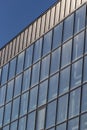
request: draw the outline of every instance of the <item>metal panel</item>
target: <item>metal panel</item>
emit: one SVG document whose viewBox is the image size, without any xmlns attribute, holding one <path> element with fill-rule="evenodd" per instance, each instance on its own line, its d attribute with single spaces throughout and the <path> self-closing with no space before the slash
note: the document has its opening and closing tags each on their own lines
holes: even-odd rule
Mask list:
<svg viewBox="0 0 87 130">
<path fill-rule="evenodd" d="M 22 51 L 23 43 L 24 36 L 24 32 L 22 32 L 20 38 L 19 47 L 19 51 Z"/>
<path fill-rule="evenodd" d="M 24 40 L 23 45 L 23 49 L 26 47 L 28 34 L 28 29 L 26 29 L 24 35 Z"/>
<path fill-rule="evenodd" d="M 36 39 L 39 38 L 40 32 L 41 20 L 41 16 L 37 21 L 37 26 L 36 35 Z"/>
<path fill-rule="evenodd" d="M 15 51 L 16 45 L 16 38 L 15 38 L 12 43 L 12 53 L 11 57 L 13 57 L 15 54 L 16 49 Z"/>
<path fill-rule="evenodd" d="M 60 17 L 60 21 L 64 18 L 65 6 L 65 1 L 67 0 L 62 0 L 61 3 L 61 8 Z"/>
<path fill-rule="evenodd" d="M 57 24 L 59 20 L 60 8 L 60 2 L 56 5 L 56 9 L 55 20 L 55 26 Z"/>
<path fill-rule="evenodd" d="M 5 57 L 4 62 L 6 63 L 8 55 L 9 43 L 7 46 L 6 44 L 5 51 Z"/>
<path fill-rule="evenodd" d="M 28 35 L 28 39 L 27 46 L 29 46 L 31 41 L 31 37 L 32 29 L 32 25 L 29 26 Z"/>
<path fill-rule="evenodd" d="M 71 0 L 71 7 L 70 11 L 71 13 L 74 9 L 75 11 L 75 8 L 76 0 Z"/>
<path fill-rule="evenodd" d="M 20 39 L 20 34 L 17 38 L 15 45 L 16 43 L 16 49 L 15 54 L 17 54 L 19 49 L 19 45 Z"/>
<path fill-rule="evenodd" d="M 1 60 L 1 65 L 3 65 L 4 61 L 5 52 L 5 48 L 2 49 Z"/>
<path fill-rule="evenodd" d="M 66 6 L 65 13 L 65 17 L 69 14 L 70 8 L 70 4 L 71 0 L 66 0 Z"/>
<path fill-rule="evenodd" d="M 41 22 L 41 29 L 40 36 L 44 34 L 45 23 L 46 15 L 45 13 L 42 17 Z"/>
<path fill-rule="evenodd" d="M 76 3 L 76 8 L 78 8 L 81 4 L 81 0 L 77 0 Z"/>
<path fill-rule="evenodd" d="M 49 28 L 50 16 L 50 10 L 48 10 L 46 14 L 46 18 L 45 27 L 45 32 L 47 32 Z"/>
<path fill-rule="evenodd" d="M 33 24 L 33 29 L 32 34 L 32 38 L 31 42 L 33 42 L 35 40 L 36 30 L 36 20 Z"/>
<path fill-rule="evenodd" d="M 55 6 L 51 9 L 51 13 L 50 22 L 50 28 L 52 28 L 54 24 L 54 20 L 55 12 Z"/>
<path fill-rule="evenodd" d="M 8 61 L 9 60 L 11 56 L 11 52 L 13 51 L 12 48 L 12 42 L 10 42 L 9 45 L 8 57 Z"/>
</svg>

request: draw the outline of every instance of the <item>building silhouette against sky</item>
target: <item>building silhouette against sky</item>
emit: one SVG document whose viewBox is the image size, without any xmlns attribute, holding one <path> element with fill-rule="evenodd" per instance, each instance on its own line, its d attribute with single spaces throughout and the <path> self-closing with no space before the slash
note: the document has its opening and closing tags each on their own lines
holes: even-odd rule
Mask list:
<svg viewBox="0 0 87 130">
<path fill-rule="evenodd" d="M 30 25 L 3 47 L 0 51 L 0 126 L 2 130 L 87 130 L 87 31 L 86 27 L 87 23 L 87 13 L 86 0 L 62 0 L 55 4 L 48 10 L 34 21 Z"/>
</svg>

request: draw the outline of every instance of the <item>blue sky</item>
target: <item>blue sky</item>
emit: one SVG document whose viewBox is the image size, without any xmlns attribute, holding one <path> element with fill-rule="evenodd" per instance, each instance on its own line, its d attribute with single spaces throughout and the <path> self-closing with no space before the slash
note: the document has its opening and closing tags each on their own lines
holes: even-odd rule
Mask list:
<svg viewBox="0 0 87 130">
<path fill-rule="evenodd" d="M 30 23 L 42 13 L 47 9 L 54 3 L 59 0 L 0 0 L 0 48 L 2 47 L 15 36 Z"/>
</svg>

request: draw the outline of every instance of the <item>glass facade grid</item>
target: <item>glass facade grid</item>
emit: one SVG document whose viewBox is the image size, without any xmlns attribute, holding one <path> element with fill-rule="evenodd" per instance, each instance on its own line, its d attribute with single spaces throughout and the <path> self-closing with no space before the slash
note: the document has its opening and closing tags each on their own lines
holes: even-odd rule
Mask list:
<svg viewBox="0 0 87 130">
<path fill-rule="evenodd" d="M 86 101 L 87 97 L 87 71 L 86 73 L 87 67 L 87 56 L 86 51 L 87 41 L 85 37 L 87 34 L 85 26 L 86 16 L 86 6 L 82 6 L 66 18 L 50 31 L 33 43 L 30 47 L 26 48 L 23 52 L 19 54 L 2 67 L 0 69 L 0 127 L 4 130 L 43 130 L 43 129 L 48 130 L 76 130 L 80 129 L 81 130 L 85 130 L 87 126 L 87 105 Z M 71 23 L 71 29 L 66 27 Z M 83 18 L 83 22 L 80 21 L 80 16 L 82 20 Z M 79 124 L 80 121 L 80 126 Z"/>
</svg>

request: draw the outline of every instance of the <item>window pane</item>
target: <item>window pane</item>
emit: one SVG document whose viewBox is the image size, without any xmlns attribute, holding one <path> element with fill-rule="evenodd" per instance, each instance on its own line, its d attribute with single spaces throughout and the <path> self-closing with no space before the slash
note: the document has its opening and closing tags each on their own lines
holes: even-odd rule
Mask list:
<svg viewBox="0 0 87 130">
<path fill-rule="evenodd" d="M 73 52 L 73 60 L 77 59 L 78 58 L 83 55 L 83 51 L 84 43 L 84 32 L 81 33 L 74 38 Z"/>
<path fill-rule="evenodd" d="M 14 96 L 16 96 L 20 94 L 21 90 L 21 85 L 22 79 L 22 75 L 20 75 L 16 77 L 15 82 L 15 83 Z"/>
<path fill-rule="evenodd" d="M 69 84 L 70 72 L 70 67 L 69 67 L 65 69 L 60 72 L 60 80 L 59 93 L 60 94 L 67 92 L 69 88 Z M 66 77 L 66 75 L 67 75 L 67 76 Z"/>
<path fill-rule="evenodd" d="M 14 80 L 10 80 L 12 81 L 8 82 L 7 90 L 6 101 L 7 102 L 11 100 L 13 95 L 14 82 Z"/>
<path fill-rule="evenodd" d="M 26 117 L 22 118 L 19 120 L 19 123 L 18 130 L 25 130 L 26 124 Z"/>
<path fill-rule="evenodd" d="M 56 96 L 57 98 L 58 86 L 58 74 L 57 74 L 53 76 L 52 76 L 49 81 L 49 85 L 48 96 L 48 100 L 51 100 L 55 98 Z"/>
<path fill-rule="evenodd" d="M 86 82 L 87 80 L 87 56 L 85 57 L 84 58 L 84 68 L 83 81 Z"/>
<path fill-rule="evenodd" d="M 55 27 L 54 30 L 53 39 L 53 43 L 52 48 L 54 49 L 58 47 L 58 45 L 59 47 L 62 41 L 62 31 L 63 23 L 61 23 Z"/>
<path fill-rule="evenodd" d="M 9 64 L 7 64 L 3 67 L 2 72 L 2 76 L 1 85 L 7 82 L 8 70 L 8 68 Z"/>
<path fill-rule="evenodd" d="M 0 82 L 1 80 L 1 73 L 2 69 L 0 67 Z"/>
<path fill-rule="evenodd" d="M 6 126 L 2 129 L 5 130 L 9 130 L 9 124 L 8 126 Z"/>
<path fill-rule="evenodd" d="M 24 52 L 22 52 L 22 53 L 18 55 L 17 63 L 17 67 L 16 74 L 17 74 L 23 71 L 24 58 Z"/>
<path fill-rule="evenodd" d="M 86 28 L 86 32 L 85 41 L 85 53 L 87 53 L 87 30 Z"/>
<path fill-rule="evenodd" d="M 12 121 L 18 118 L 19 108 L 19 106 L 20 98 L 18 98 L 14 100 L 13 101 L 12 114 L 12 118 L 11 116 Z"/>
<path fill-rule="evenodd" d="M 58 104 L 57 117 L 57 122 L 59 123 L 65 121 L 67 117 L 67 113 L 68 103 L 68 95 L 66 95 L 58 99 Z"/>
<path fill-rule="evenodd" d="M 5 98 L 6 92 L 6 85 L 0 88 L 0 106 L 4 105 Z"/>
<path fill-rule="evenodd" d="M 25 68 L 28 68 L 32 63 L 33 51 L 33 45 L 31 46 L 30 47 L 26 49 L 25 62 Z"/>
<path fill-rule="evenodd" d="M 9 72 L 9 79 L 13 78 L 15 75 L 16 62 L 16 58 L 14 58 L 14 59 L 10 61 L 10 65 Z"/>
<path fill-rule="evenodd" d="M 28 93 L 26 93 L 22 95 L 21 98 L 20 113 L 21 116 L 27 113 L 27 109 L 28 101 Z"/>
<path fill-rule="evenodd" d="M 32 86 L 38 83 L 39 79 L 39 75 L 40 67 L 40 62 L 36 63 L 38 64 L 33 65 L 32 70 L 32 77 L 31 86 Z"/>
<path fill-rule="evenodd" d="M 29 114 L 28 117 L 27 126 L 27 130 L 36 130 L 34 129 L 35 127 L 35 112 L 33 112 Z"/>
<path fill-rule="evenodd" d="M 57 130 L 66 130 L 66 123 L 64 123 L 62 124 L 57 126 L 56 129 Z"/>
<path fill-rule="evenodd" d="M 50 52 L 51 48 L 52 38 L 52 31 L 51 31 L 47 33 L 44 37 L 43 50 L 43 55 L 45 55 Z"/>
<path fill-rule="evenodd" d="M 43 59 L 42 58 L 41 71 L 41 80 L 48 77 L 49 71 L 50 58 L 50 55 L 48 55 L 48 56 Z"/>
<path fill-rule="evenodd" d="M 73 35 L 73 30 L 74 18 L 74 14 L 72 14 L 72 15 L 65 19 L 64 24 L 64 30 L 63 41 L 67 40 L 69 38 Z"/>
<path fill-rule="evenodd" d="M 17 130 L 17 121 L 16 121 L 12 123 L 11 124 L 10 130 Z"/>
<path fill-rule="evenodd" d="M 52 53 L 51 66 L 50 74 L 51 73 L 53 73 L 59 70 L 60 62 L 60 48 L 58 49 Z"/>
<path fill-rule="evenodd" d="M 71 92 L 70 95 L 69 108 L 69 118 L 70 118 L 79 114 L 80 107 L 79 109 L 80 105 L 80 89 L 81 88 L 77 89 Z"/>
<path fill-rule="evenodd" d="M 46 122 L 46 128 L 47 128 L 55 124 L 56 110 L 56 101 L 53 102 L 48 104 L 47 109 Z"/>
<path fill-rule="evenodd" d="M 32 110 L 34 110 L 36 108 L 37 102 L 37 98 L 38 86 L 34 87 L 34 88 L 30 90 L 30 94 L 29 107 L 29 111 Z"/>
<path fill-rule="evenodd" d="M 5 109 L 4 120 L 4 124 L 5 124 L 10 122 L 10 118 L 11 114 L 10 116 L 11 112 L 11 103 L 8 103 L 5 107 Z"/>
<path fill-rule="evenodd" d="M 41 54 L 42 50 L 41 52 L 42 48 L 42 37 L 40 40 L 36 41 L 36 43 L 34 45 L 34 57 L 33 61 L 34 63 L 40 59 L 41 58 Z"/>
<path fill-rule="evenodd" d="M 84 6 L 82 7 L 76 11 L 75 20 L 75 28 L 74 32 L 77 33 L 78 32 L 85 27 L 85 20 L 86 10 L 86 6 Z"/>
<path fill-rule="evenodd" d="M 79 128 L 79 119 L 77 118 L 70 120 L 68 124 L 68 130 L 78 130 Z"/>
<path fill-rule="evenodd" d="M 62 46 L 62 61 L 61 65 L 62 67 L 70 63 L 71 62 L 71 58 L 72 48 L 72 40 L 69 41 L 65 44 Z M 68 51 L 67 52 L 67 50 L 68 50 Z"/>
<path fill-rule="evenodd" d="M 37 124 L 36 122 L 37 126 L 36 124 L 36 130 L 40 130 L 44 129 L 44 125 L 45 117 L 45 108 L 38 110 L 37 115 Z"/>
<path fill-rule="evenodd" d="M 31 72 L 31 68 L 29 69 L 25 71 L 24 70 L 23 80 L 22 91 L 25 91 L 29 89 L 30 85 Z"/>
<path fill-rule="evenodd" d="M 48 80 L 47 80 L 43 82 L 42 82 L 39 87 L 39 94 L 38 105 L 40 106 L 46 103 L 47 93 L 48 84 Z"/>
<path fill-rule="evenodd" d="M 72 65 L 71 78 L 71 88 L 78 86 L 81 84 L 82 72 L 82 60 L 80 60 L 78 61 L 73 64 Z"/>
<path fill-rule="evenodd" d="M 82 112 L 85 111 L 87 111 L 87 84 L 85 84 L 82 89 L 82 103 L 81 108 Z"/>
<path fill-rule="evenodd" d="M 87 128 L 87 114 L 85 114 L 81 116 L 81 121 L 80 126 L 80 130 L 86 130 Z"/>
<path fill-rule="evenodd" d="M 4 107 L 0 108 L 0 127 L 2 127 L 3 117 Z"/>
</svg>

